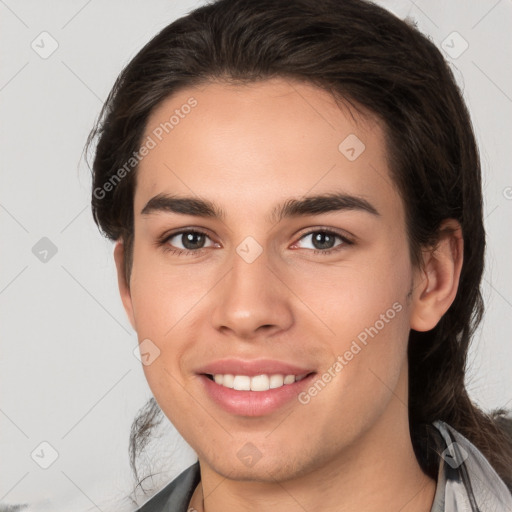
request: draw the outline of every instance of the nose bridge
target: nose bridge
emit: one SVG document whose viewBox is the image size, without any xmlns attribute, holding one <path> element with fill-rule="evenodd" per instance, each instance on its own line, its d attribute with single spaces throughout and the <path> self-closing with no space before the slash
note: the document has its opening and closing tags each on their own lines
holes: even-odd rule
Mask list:
<svg viewBox="0 0 512 512">
<path fill-rule="evenodd" d="M 247 294 L 259 294 L 260 290 L 269 280 L 272 273 L 269 267 L 269 251 L 264 249 L 252 236 L 247 237 L 236 247 L 231 259 L 231 272 L 229 277 L 231 292 L 231 297 L 239 293 L 243 296 Z"/>
<path fill-rule="evenodd" d="M 230 269 L 216 297 L 216 302 L 212 319 L 217 329 L 224 329 L 228 328 L 241 337 L 251 337 L 260 326 L 273 326 L 280 329 L 287 329 L 292 321 L 292 316 L 288 302 L 288 295 L 286 286 L 277 278 L 269 260 L 269 252 L 260 245 L 254 237 L 248 236 L 236 247 L 230 259 Z"/>
</svg>

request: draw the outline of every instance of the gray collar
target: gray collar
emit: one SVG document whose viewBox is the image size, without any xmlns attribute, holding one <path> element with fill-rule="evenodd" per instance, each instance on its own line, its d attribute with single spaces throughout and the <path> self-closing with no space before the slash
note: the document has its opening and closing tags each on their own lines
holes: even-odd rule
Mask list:
<svg viewBox="0 0 512 512">
<path fill-rule="evenodd" d="M 449 425 L 441 421 L 435 421 L 433 424 L 441 435 L 444 445 L 444 450 L 441 454 L 436 492 L 431 512 L 512 512 L 512 495 L 505 484 L 482 454 L 471 442 Z"/>
</svg>

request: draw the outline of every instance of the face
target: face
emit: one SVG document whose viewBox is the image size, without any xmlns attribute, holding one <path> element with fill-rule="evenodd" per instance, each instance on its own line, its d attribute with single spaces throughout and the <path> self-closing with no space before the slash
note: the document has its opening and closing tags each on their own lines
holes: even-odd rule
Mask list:
<svg viewBox="0 0 512 512">
<path fill-rule="evenodd" d="M 201 462 L 225 477 L 268 481 L 302 475 L 338 462 L 352 450 L 385 435 L 407 418 L 407 342 L 413 306 L 408 296 L 416 276 L 409 257 L 403 203 L 389 174 L 382 127 L 377 120 L 351 113 L 326 92 L 307 84 L 276 79 L 240 87 L 217 83 L 181 91 L 158 106 L 148 120 L 145 137 L 151 147 L 139 165 L 134 200 L 134 231 L 133 264 L 129 289 L 121 287 L 124 305 L 150 363 L 143 366 L 150 388 L 163 411 L 197 453 Z M 331 194 L 331 200 L 306 199 Z M 182 198 L 192 198 L 196 203 L 175 201 Z"/>
</svg>

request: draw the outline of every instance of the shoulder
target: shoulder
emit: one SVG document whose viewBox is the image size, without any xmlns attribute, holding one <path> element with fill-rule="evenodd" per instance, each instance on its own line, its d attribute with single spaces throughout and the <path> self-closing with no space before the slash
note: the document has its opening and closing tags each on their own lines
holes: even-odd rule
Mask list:
<svg viewBox="0 0 512 512">
<path fill-rule="evenodd" d="M 197 462 L 189 467 L 140 507 L 136 512 L 186 512 L 193 493 L 200 480 L 200 472 L 199 463 Z"/>
<path fill-rule="evenodd" d="M 437 429 L 442 440 L 442 451 L 440 455 L 438 486 L 436 493 L 435 505 L 432 510 L 474 510 L 499 511 L 512 510 L 512 495 L 507 487 L 480 451 L 465 437 L 447 423 L 435 420 L 434 425 Z"/>
</svg>

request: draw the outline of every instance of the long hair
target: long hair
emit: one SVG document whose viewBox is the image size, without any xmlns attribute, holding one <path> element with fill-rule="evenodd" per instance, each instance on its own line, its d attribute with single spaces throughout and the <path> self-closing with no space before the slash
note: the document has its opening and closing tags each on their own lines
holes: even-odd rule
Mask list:
<svg viewBox="0 0 512 512">
<path fill-rule="evenodd" d="M 182 89 L 216 80 L 239 85 L 279 77 L 309 82 L 357 108 L 362 107 L 383 121 L 387 153 L 393 180 L 404 201 L 411 261 L 419 266 L 421 248 L 435 245 L 441 221 L 453 217 L 463 226 L 464 258 L 458 291 L 454 302 L 435 328 L 427 332 L 410 331 L 408 350 L 409 374 L 409 421 L 414 450 L 422 469 L 435 479 L 437 475 L 438 455 L 425 449 L 431 435 L 429 427 L 435 419 L 447 422 L 477 446 L 506 483 L 512 489 L 512 447 L 499 420 L 504 410 L 486 414 L 472 402 L 464 385 L 468 347 L 484 311 L 480 285 L 484 268 L 485 234 L 483 222 L 480 161 L 470 116 L 450 67 L 436 46 L 413 26 L 380 7 L 364 0 L 219 0 L 198 8 L 167 26 L 140 50 L 118 77 L 104 105 L 86 146 L 97 140 L 93 166 L 92 212 L 96 223 L 110 240 L 124 239 L 126 250 L 126 277 L 129 284 L 133 244 L 133 202 L 136 166 L 107 192 L 104 186 L 139 148 L 149 115 L 162 101 Z M 135 472 L 138 448 L 143 449 L 152 423 L 161 411 L 153 398 L 133 425 L 130 442 L 132 466 Z"/>
</svg>

